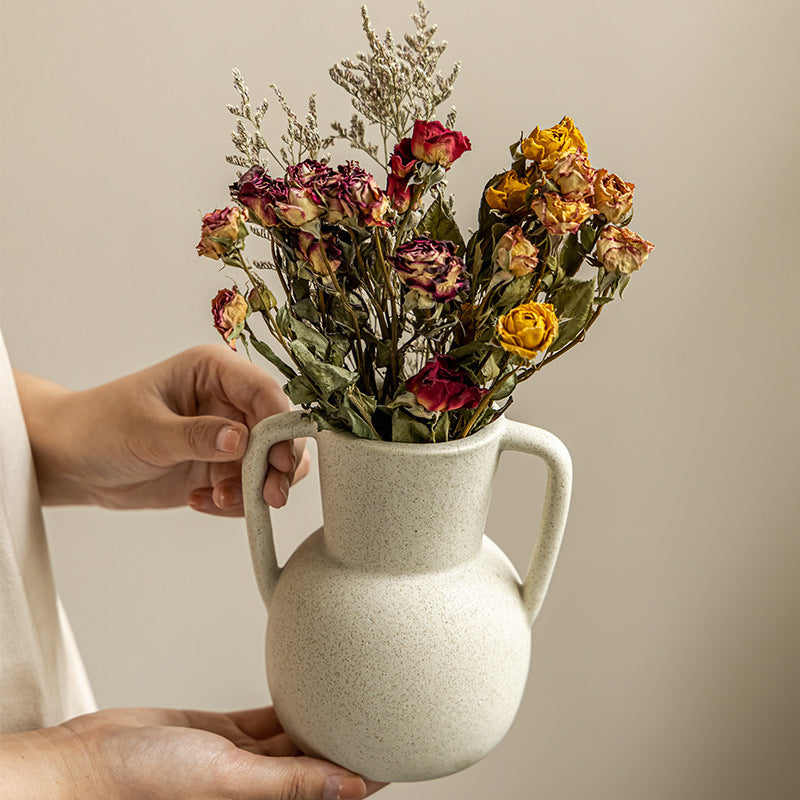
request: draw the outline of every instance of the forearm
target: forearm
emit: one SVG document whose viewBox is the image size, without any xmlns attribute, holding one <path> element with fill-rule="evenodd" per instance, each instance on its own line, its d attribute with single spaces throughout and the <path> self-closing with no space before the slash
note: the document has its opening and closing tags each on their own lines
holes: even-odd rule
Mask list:
<svg viewBox="0 0 800 800">
<path fill-rule="evenodd" d="M 74 450 L 73 440 L 82 433 L 74 428 L 81 424 L 75 417 L 72 408 L 78 393 L 34 375 L 15 371 L 14 375 L 32 451 L 41 498 L 44 505 L 82 504 L 88 501 L 70 456 Z"/>
</svg>

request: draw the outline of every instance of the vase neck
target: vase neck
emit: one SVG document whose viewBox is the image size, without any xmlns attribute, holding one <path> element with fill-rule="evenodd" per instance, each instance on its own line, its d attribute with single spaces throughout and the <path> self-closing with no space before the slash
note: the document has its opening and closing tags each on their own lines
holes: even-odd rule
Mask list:
<svg viewBox="0 0 800 800">
<path fill-rule="evenodd" d="M 353 567 L 391 573 L 438 571 L 449 569 L 475 556 L 481 546 L 499 452 L 499 434 L 482 432 L 463 441 L 422 445 L 368 441 L 323 430 L 318 437 L 325 543 L 331 556 Z"/>
</svg>

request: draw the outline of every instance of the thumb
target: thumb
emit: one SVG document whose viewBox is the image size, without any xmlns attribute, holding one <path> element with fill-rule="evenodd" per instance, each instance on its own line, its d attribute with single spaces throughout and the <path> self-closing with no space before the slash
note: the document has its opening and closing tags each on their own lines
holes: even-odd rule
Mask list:
<svg viewBox="0 0 800 800">
<path fill-rule="evenodd" d="M 267 758 L 241 751 L 236 759 L 241 761 L 238 776 L 243 782 L 236 787 L 247 800 L 262 800 L 266 796 L 280 800 L 361 800 L 368 794 L 368 788 L 362 778 L 328 762 L 308 757 Z"/>
<path fill-rule="evenodd" d="M 249 432 L 245 425 L 222 417 L 208 416 L 198 416 L 186 417 L 171 413 L 160 425 L 151 426 L 149 435 L 153 438 L 151 449 L 165 465 L 171 465 L 190 460 L 219 462 L 234 461 L 243 457 L 245 451 Z"/>
</svg>

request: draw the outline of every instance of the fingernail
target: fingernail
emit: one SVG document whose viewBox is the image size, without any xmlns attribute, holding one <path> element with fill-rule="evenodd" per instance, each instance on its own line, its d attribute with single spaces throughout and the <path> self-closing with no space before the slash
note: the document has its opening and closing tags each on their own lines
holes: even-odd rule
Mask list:
<svg viewBox="0 0 800 800">
<path fill-rule="evenodd" d="M 210 511 L 215 505 L 211 497 L 207 496 L 191 495 L 187 504 L 194 510 L 201 511 Z"/>
<path fill-rule="evenodd" d="M 241 503 L 242 497 L 241 490 L 237 487 L 227 486 L 218 491 L 218 499 L 217 506 L 220 508 L 228 508 L 237 504 Z"/>
<path fill-rule="evenodd" d="M 280 484 L 280 490 L 283 496 L 285 501 L 288 501 L 288 496 L 291 484 L 288 476 L 284 474 L 281 479 Z"/>
<path fill-rule="evenodd" d="M 241 438 L 241 431 L 233 427 L 227 426 L 220 430 L 216 439 L 216 448 L 218 452 L 227 453 L 234 453 L 238 449 Z"/>
<path fill-rule="evenodd" d="M 364 782 L 361 778 L 354 776 L 348 776 L 330 775 L 326 780 L 324 792 L 324 800 L 361 800 L 365 795 L 365 786 Z"/>
</svg>

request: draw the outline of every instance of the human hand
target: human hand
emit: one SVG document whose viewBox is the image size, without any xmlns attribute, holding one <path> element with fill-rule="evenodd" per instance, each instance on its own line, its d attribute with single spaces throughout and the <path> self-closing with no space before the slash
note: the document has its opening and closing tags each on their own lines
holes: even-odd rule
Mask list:
<svg viewBox="0 0 800 800">
<path fill-rule="evenodd" d="M 46 797 L 50 800 L 219 800 L 224 797 L 251 800 L 359 800 L 383 787 L 323 760 L 303 756 L 284 733 L 272 708 L 248 710 L 229 714 L 149 708 L 106 710 L 79 717 L 55 727 L 23 733 L 3 735 L 0 750 L 3 777 L 0 800 L 29 800 Z"/>
<path fill-rule="evenodd" d="M 89 503 L 111 508 L 164 508 L 188 504 L 197 511 L 226 516 L 242 516 L 241 463 L 250 429 L 264 417 L 290 409 L 290 403 L 277 383 L 262 370 L 219 344 L 192 348 L 154 366 L 91 390 L 73 392 L 33 376 L 17 374 L 17 383 L 34 456 L 42 500 L 46 504 Z M 276 508 L 285 504 L 291 483 L 308 473 L 308 458 L 301 441 L 278 443 L 271 448 L 264 490 L 265 500 Z"/>
</svg>

